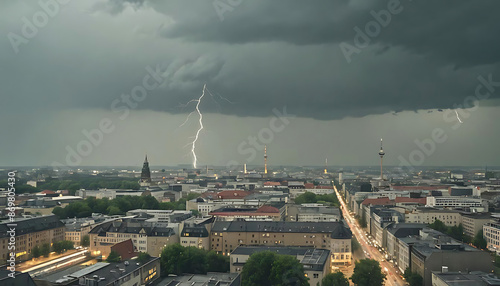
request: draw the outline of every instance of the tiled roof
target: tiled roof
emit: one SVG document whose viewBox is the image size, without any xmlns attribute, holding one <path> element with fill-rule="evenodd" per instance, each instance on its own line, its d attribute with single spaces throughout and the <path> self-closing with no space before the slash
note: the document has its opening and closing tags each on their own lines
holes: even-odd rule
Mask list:
<svg viewBox="0 0 500 286">
<path fill-rule="evenodd" d="M 245 197 L 251 194 L 251 192 L 239 190 L 225 190 L 227 191 L 222 191 L 217 194 L 216 197 L 219 199 L 240 199 Z"/>
<path fill-rule="evenodd" d="M 136 250 L 133 244 L 131 239 L 129 239 L 124 241 L 114 244 L 116 245 L 111 246 L 111 251 L 115 251 L 116 252 L 121 256 L 121 260 L 127 260 L 137 255 Z"/>
<path fill-rule="evenodd" d="M 264 205 L 255 211 L 258 213 L 278 213 L 280 212 L 278 208 L 272 206 Z"/>
<path fill-rule="evenodd" d="M 383 198 L 379 198 L 371 199 L 369 198 L 364 200 L 362 203 L 362 205 L 391 205 L 395 202 L 386 197 L 381 197 Z"/>
</svg>

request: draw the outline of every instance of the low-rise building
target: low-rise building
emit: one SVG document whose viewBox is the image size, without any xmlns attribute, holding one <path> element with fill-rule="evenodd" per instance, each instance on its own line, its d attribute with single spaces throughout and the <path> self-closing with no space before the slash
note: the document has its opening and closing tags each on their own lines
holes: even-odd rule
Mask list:
<svg viewBox="0 0 500 286">
<path fill-rule="evenodd" d="M 443 222 L 447 226 L 458 226 L 462 220 L 462 216 L 460 212 L 455 210 L 445 209 L 440 209 L 428 207 L 421 207 L 404 212 L 405 218 L 405 222 L 410 223 L 432 224 L 435 220 L 439 220 Z"/>
<path fill-rule="evenodd" d="M 230 255 L 230 273 L 241 273 L 243 267 L 250 256 L 254 253 L 265 251 L 270 251 L 282 255 L 289 255 L 295 257 L 304 267 L 305 276 L 309 278 L 309 285 L 319 285 L 324 276 L 331 272 L 330 257 L 330 251 L 326 249 L 319 249 L 308 247 L 278 247 L 270 246 L 272 247 L 264 246 L 238 246 Z"/>
<path fill-rule="evenodd" d="M 227 273 L 209 272 L 206 274 L 191 274 L 176 276 L 168 277 L 159 282 L 158 285 L 173 286 L 237 286 L 241 286 L 241 277 L 239 273 Z"/>
<path fill-rule="evenodd" d="M 256 208 L 227 206 L 208 213 L 213 216 L 218 220 L 230 221 L 235 220 L 241 220 L 268 221 L 282 221 L 282 216 L 279 209 L 272 206 L 264 205 L 258 208 Z"/>
<path fill-rule="evenodd" d="M 144 218 L 124 218 L 101 224 L 95 227 L 89 232 L 90 240 L 90 254 L 95 256 L 102 255 L 104 259 L 109 255 L 111 246 L 115 244 L 126 240 L 131 239 L 136 249 L 140 252 L 146 252 L 153 256 L 158 257 L 165 246 L 179 242 L 179 237 L 173 228 L 155 225 L 154 223 L 146 222 Z"/>
<path fill-rule="evenodd" d="M 432 271 L 441 271 L 443 266 L 447 267 L 451 271 L 457 272 L 461 271 L 465 272 L 472 271 L 481 271 L 489 273 L 493 271 L 493 266 L 490 254 L 487 252 L 468 246 L 468 245 L 451 241 L 453 242 L 436 244 L 432 246 L 426 245 L 416 245 L 412 248 L 411 257 L 411 270 L 422 276 L 424 281 L 423 286 L 428 286 L 432 285 Z"/>
<path fill-rule="evenodd" d="M 464 232 L 464 233 L 470 237 L 474 237 L 480 230 L 482 230 L 484 225 L 490 222 L 491 218 L 491 214 L 487 212 L 485 213 L 462 213 L 461 216 L 461 221 L 463 226 Z"/>
<path fill-rule="evenodd" d="M 448 272 L 446 267 L 443 267 L 443 271 L 439 272 L 438 271 L 432 272 L 432 286 L 455 286 L 460 285 L 483 286 L 487 286 L 500 285 L 500 279 L 496 276 L 490 273 L 485 273 L 480 271 L 468 272 Z"/>
<path fill-rule="evenodd" d="M 93 265 L 80 269 L 76 266 L 63 271 L 66 272 L 75 270 L 66 275 L 51 275 L 51 277 L 59 277 L 55 280 L 46 278 L 34 281 L 39 285 L 46 285 L 97 286 L 107 286 L 111 285 L 130 286 L 149 285 L 157 280 L 161 275 L 160 259 L 156 257 L 151 257 L 145 261 L 140 262 L 135 259 L 131 259 L 116 263 L 99 262 Z"/>
<path fill-rule="evenodd" d="M 303 204 L 299 206 L 293 205 L 288 207 L 288 214 L 286 219 L 290 221 L 309 222 L 319 222 L 323 221 L 330 222 L 340 221 L 342 217 L 341 216 L 340 209 L 337 207 L 333 207 L 325 206 L 321 204 Z"/>
<path fill-rule="evenodd" d="M 427 199 L 426 205 L 430 207 L 445 208 L 449 208 L 454 209 L 458 208 L 467 209 L 474 209 L 478 211 L 483 211 L 488 208 L 483 202 L 482 198 L 465 197 L 447 196 L 438 197 L 434 196 L 428 196 Z"/>
</svg>

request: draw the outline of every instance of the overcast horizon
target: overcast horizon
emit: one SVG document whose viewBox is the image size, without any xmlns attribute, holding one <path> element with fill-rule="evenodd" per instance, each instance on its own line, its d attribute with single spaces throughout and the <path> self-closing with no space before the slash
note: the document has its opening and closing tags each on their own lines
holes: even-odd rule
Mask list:
<svg viewBox="0 0 500 286">
<path fill-rule="evenodd" d="M 192 143 L 199 128 L 198 107 L 203 116 L 203 126 L 195 146 L 198 168 L 207 165 L 259 165 L 263 160 L 263 146 L 267 145 L 268 165 L 323 166 L 327 158 L 329 166 L 375 166 L 379 164 L 380 138 L 385 152 L 384 165 L 397 166 L 408 162 L 413 166 L 499 166 L 500 78 L 500 41 L 495 37 L 500 31 L 496 13 L 500 3 L 491 1 L 361 1 L 227 1 L 223 0 L 207 1 L 96 0 L 82 1 L 57 0 L 21 1 L 8 0 L 0 2 L 0 47 L 1 145 L 3 149 L 0 166 L 140 166 L 147 153 L 152 166 L 193 165 Z"/>
</svg>

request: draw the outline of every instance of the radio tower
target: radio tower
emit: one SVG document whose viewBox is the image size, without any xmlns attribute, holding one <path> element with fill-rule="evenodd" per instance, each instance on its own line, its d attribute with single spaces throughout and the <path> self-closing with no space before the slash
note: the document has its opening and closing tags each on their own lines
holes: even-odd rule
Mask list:
<svg viewBox="0 0 500 286">
<path fill-rule="evenodd" d="M 265 145 L 264 152 L 264 160 L 265 166 L 264 173 L 267 174 L 267 145 Z"/>
<path fill-rule="evenodd" d="M 384 149 L 383 151 L 383 147 L 382 145 L 383 141 L 381 138 L 381 142 L 379 154 L 381 160 L 380 161 L 380 177 L 382 181 L 383 179 L 383 157 L 385 154 Z"/>
</svg>

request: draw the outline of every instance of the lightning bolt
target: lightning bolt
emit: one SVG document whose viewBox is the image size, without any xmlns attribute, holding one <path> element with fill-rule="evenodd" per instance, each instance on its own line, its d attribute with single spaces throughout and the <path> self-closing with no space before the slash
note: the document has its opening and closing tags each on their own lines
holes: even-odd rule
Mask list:
<svg viewBox="0 0 500 286">
<path fill-rule="evenodd" d="M 193 101 L 197 101 L 195 111 L 198 113 L 199 117 L 199 129 L 198 129 L 194 138 L 191 144 L 191 151 L 193 158 L 193 166 L 196 170 L 197 166 L 197 162 L 196 147 L 196 143 L 199 137 L 200 132 L 204 129 L 203 122 L 203 115 L 200 110 L 199 106 L 205 94 L 206 87 L 206 83 L 203 88 L 202 94 L 199 98 L 199 99 Z M 187 122 L 187 119 L 189 119 L 189 115 L 188 117 L 185 122 Z"/>
<path fill-rule="evenodd" d="M 191 153 L 193 160 L 193 168 L 197 169 L 197 163 L 198 161 L 196 153 L 196 144 L 200 136 L 200 132 L 204 129 L 203 120 L 203 115 L 201 112 L 199 107 L 202 100 L 206 92 L 210 95 L 213 101 L 220 107 L 221 107 L 219 103 L 216 99 L 214 95 L 209 91 L 205 84 L 204 84 L 201 96 L 197 99 L 190 100 L 190 101 L 184 104 L 179 104 L 179 106 L 183 108 L 187 107 L 190 103 L 196 102 L 195 111 L 190 112 L 182 124 L 178 126 L 178 128 L 182 127 L 188 122 L 190 118 L 193 113 L 197 112 L 199 117 L 199 127 L 195 135 L 195 136 L 189 138 L 194 138 L 192 142 L 187 143 L 185 147 L 191 145 Z M 216 93 L 219 99 L 224 100 L 232 104 L 234 103 L 217 93 Z"/>
<path fill-rule="evenodd" d="M 463 123 L 459 117 L 457 110 L 454 110 L 456 114 L 457 118 L 460 123 Z"/>
</svg>

